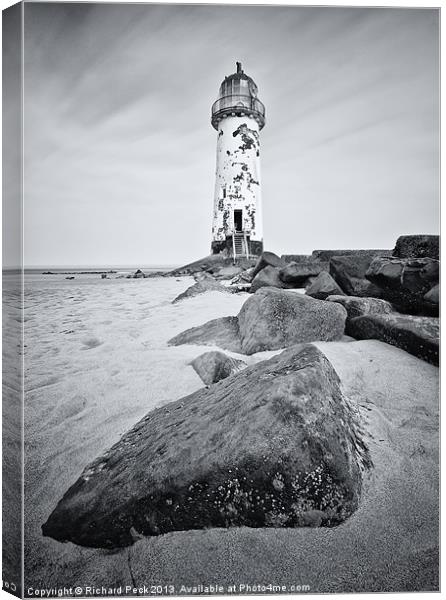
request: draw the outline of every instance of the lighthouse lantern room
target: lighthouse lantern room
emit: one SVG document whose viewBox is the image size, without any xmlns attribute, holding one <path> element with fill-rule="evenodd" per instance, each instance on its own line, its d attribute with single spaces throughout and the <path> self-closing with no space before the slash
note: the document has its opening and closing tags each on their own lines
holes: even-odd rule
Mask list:
<svg viewBox="0 0 446 600">
<path fill-rule="evenodd" d="M 260 158 L 260 138 L 259 133 L 265 123 L 265 107 L 257 97 L 257 87 L 252 78 L 244 73 L 241 63 L 237 62 L 237 72 L 225 78 L 220 87 L 218 100 L 212 106 L 211 124 L 218 131 L 214 208 L 211 251 L 215 254 L 220 253 L 230 256 L 259 256 L 263 249 L 263 239 L 261 207 Z"/>
</svg>

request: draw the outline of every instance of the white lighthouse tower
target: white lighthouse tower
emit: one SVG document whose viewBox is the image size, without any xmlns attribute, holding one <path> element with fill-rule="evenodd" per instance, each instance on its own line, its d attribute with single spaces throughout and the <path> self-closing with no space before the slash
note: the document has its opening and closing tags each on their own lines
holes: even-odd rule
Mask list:
<svg viewBox="0 0 446 600">
<path fill-rule="evenodd" d="M 257 87 L 253 80 L 243 72 L 241 63 L 237 62 L 237 72 L 225 78 L 220 87 L 218 100 L 212 105 L 211 125 L 218 131 L 215 192 L 211 250 L 213 254 L 222 253 L 233 257 L 260 255 L 263 249 L 263 239 L 261 207 L 260 158 L 260 142 L 259 133 L 265 123 L 265 107 L 257 97 Z"/>
</svg>

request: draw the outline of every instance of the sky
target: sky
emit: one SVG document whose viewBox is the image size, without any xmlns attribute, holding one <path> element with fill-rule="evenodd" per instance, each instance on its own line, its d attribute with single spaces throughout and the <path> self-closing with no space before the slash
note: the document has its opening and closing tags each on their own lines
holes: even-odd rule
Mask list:
<svg viewBox="0 0 446 600">
<path fill-rule="evenodd" d="M 259 87 L 259 97 L 266 106 L 266 124 L 260 135 L 264 232 L 264 248 L 278 254 L 304 254 L 320 248 L 393 248 L 398 235 L 416 233 L 439 233 L 439 66 L 438 11 L 431 9 L 137 5 L 26 3 L 25 8 L 24 86 L 25 161 L 24 165 L 25 265 L 180 265 L 207 255 L 210 250 L 217 134 L 210 124 L 210 109 L 224 76 L 234 72 L 237 59 Z"/>
</svg>

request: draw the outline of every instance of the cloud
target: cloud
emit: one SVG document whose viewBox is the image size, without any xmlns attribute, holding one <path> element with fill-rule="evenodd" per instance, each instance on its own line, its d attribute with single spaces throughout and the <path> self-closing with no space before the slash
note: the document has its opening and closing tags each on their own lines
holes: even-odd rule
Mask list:
<svg viewBox="0 0 446 600">
<path fill-rule="evenodd" d="M 259 95 L 267 108 L 267 123 L 262 133 L 263 210 L 266 247 L 276 252 L 299 253 L 318 247 L 391 247 L 399 234 L 415 232 L 436 233 L 438 226 L 438 10 L 336 8 L 74 4 L 31 3 L 25 5 L 25 184 L 26 264 L 172 264 L 190 261 L 209 252 L 213 201 L 216 135 L 210 124 L 210 110 L 222 79 L 233 71 L 238 59 L 259 85 Z"/>
</svg>

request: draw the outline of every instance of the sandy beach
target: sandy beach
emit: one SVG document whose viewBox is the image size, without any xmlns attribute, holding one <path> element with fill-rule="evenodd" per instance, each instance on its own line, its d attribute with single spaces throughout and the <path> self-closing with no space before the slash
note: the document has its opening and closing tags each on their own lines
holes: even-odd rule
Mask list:
<svg viewBox="0 0 446 600">
<path fill-rule="evenodd" d="M 238 528 L 180 532 L 141 540 L 132 546 L 115 552 L 84 548 L 42 537 L 41 527 L 64 493 L 90 461 L 107 449 L 151 409 L 188 395 L 204 385 L 188 362 L 210 348 L 190 345 L 169 347 L 166 341 L 179 332 L 214 318 L 237 314 L 248 295 L 208 292 L 175 304 L 170 302 L 194 282 L 191 277 L 128 280 L 87 275 L 68 282 L 62 275 L 32 275 L 26 280 L 25 329 L 27 369 L 25 375 L 25 594 L 41 587 L 174 585 L 178 594 L 182 585 L 278 584 L 287 586 L 309 585 L 312 592 L 438 590 L 438 459 L 438 369 L 396 348 L 377 341 L 315 343 L 329 358 L 341 379 L 344 393 L 359 406 L 374 467 L 367 477 L 358 511 L 336 528 L 260 529 Z M 254 354 L 243 358 L 250 365 L 276 352 Z"/>
</svg>

